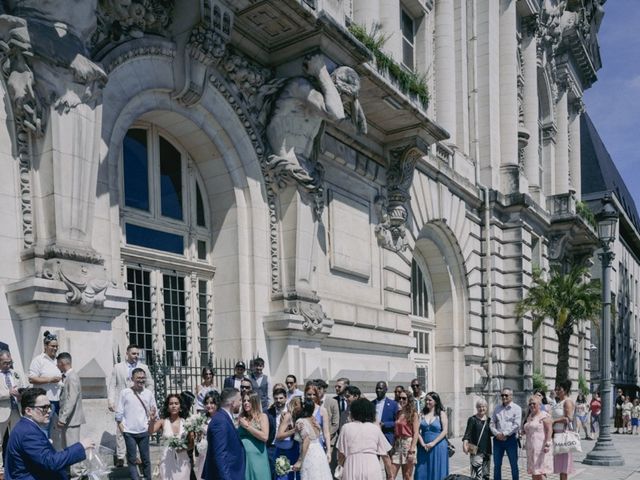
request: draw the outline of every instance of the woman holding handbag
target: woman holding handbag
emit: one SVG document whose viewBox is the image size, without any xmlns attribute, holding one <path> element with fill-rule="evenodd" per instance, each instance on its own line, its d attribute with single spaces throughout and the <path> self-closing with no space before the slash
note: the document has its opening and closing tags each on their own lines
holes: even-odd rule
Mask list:
<svg viewBox="0 0 640 480">
<path fill-rule="evenodd" d="M 572 430 L 572 424 L 571 420 L 574 415 L 574 403 L 569 397 L 571 386 L 571 380 L 566 380 L 556 384 L 555 391 L 557 402 L 553 407 L 551 411 L 553 423 L 553 432 L 554 436 L 560 433 Z M 574 473 L 573 458 L 573 452 L 554 454 L 554 473 L 560 475 L 560 480 L 567 480 L 569 474 Z"/>
<path fill-rule="evenodd" d="M 476 414 L 468 418 L 466 429 L 463 438 L 463 452 L 470 455 L 470 477 L 475 480 L 489 480 L 490 476 L 491 440 L 490 442 L 491 431 L 489 427 L 489 418 L 487 414 L 488 408 L 487 403 L 484 399 L 480 399 L 475 402 Z"/>
</svg>

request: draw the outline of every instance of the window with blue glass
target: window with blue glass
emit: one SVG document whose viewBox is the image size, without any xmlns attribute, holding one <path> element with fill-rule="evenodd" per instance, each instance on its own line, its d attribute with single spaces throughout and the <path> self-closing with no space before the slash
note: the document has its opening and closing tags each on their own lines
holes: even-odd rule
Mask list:
<svg viewBox="0 0 640 480">
<path fill-rule="evenodd" d="M 147 131 L 143 129 L 130 129 L 125 137 L 123 144 L 124 191 L 125 193 L 125 206 L 149 211 L 149 189 L 148 164 Z"/>
</svg>

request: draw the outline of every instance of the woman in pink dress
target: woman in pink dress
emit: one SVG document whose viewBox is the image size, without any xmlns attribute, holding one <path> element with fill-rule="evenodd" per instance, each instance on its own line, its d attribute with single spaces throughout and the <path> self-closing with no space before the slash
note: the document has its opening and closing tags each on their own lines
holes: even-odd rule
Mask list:
<svg viewBox="0 0 640 480">
<path fill-rule="evenodd" d="M 392 468 L 388 453 L 392 449 L 379 426 L 375 424 L 375 408 L 371 402 L 363 397 L 351 403 L 350 410 L 352 421 L 343 426 L 337 442 L 338 454 L 338 464 L 344 466 L 342 480 L 383 480 L 382 473 L 378 457 L 382 458 L 385 468 L 387 480 L 392 480 Z"/>
<path fill-rule="evenodd" d="M 541 480 L 553 470 L 551 449 L 552 423 L 550 415 L 542 409 L 541 399 L 534 394 L 528 401 L 529 413 L 525 421 L 524 428 L 526 439 L 527 467 L 527 473 L 532 475 L 533 480 Z"/>
</svg>

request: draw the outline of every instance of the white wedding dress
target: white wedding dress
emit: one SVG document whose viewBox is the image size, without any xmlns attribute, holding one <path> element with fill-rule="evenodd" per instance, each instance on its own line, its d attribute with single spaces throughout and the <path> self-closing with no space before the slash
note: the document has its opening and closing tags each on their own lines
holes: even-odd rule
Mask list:
<svg viewBox="0 0 640 480">
<path fill-rule="evenodd" d="M 302 480 L 333 480 L 327 458 L 327 455 L 322 446 L 319 439 L 320 435 L 314 429 L 310 423 L 313 418 L 303 418 L 297 420 L 296 425 L 298 429 L 301 439 L 309 438 L 309 446 L 303 461 L 300 472 Z M 301 453 L 302 451 L 302 441 L 301 443 Z"/>
</svg>

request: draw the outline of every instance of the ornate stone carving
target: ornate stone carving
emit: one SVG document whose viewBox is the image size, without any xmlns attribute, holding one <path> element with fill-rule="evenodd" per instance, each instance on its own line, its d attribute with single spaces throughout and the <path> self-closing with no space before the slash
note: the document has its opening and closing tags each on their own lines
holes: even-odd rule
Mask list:
<svg viewBox="0 0 640 480">
<path fill-rule="evenodd" d="M 226 7 L 216 2 L 205 1 L 203 5 L 202 19 L 192 30 L 186 47 L 185 64 L 185 85 L 176 98 L 186 105 L 191 106 L 199 101 L 203 93 L 206 75 L 209 66 L 217 64 L 226 53 L 226 46 L 229 39 L 233 22 L 233 12 Z"/>
<path fill-rule="evenodd" d="M 110 284 L 106 277 L 104 270 L 100 271 L 85 265 L 73 262 L 63 262 L 59 260 L 53 262 L 48 262 L 43 269 L 42 273 L 42 277 L 50 280 L 58 280 L 64 283 L 68 290 L 65 296 L 66 301 L 72 305 L 77 305 L 81 311 L 86 312 L 97 306 L 100 307 L 104 304 L 106 291 Z"/>
<path fill-rule="evenodd" d="M 319 54 L 305 60 L 304 66 L 307 76 L 278 79 L 265 86 L 266 95 L 262 110 L 264 132 L 269 148 L 269 154 L 266 165 L 267 179 L 277 191 L 289 185 L 296 185 L 299 189 L 310 201 L 316 220 L 320 219 L 324 207 L 323 170 L 318 161 L 325 121 L 339 122 L 346 119 L 345 104 L 349 103 L 352 107 L 351 120 L 361 133 L 366 133 L 366 121 L 358 100 L 360 86 L 359 77 L 355 71 L 348 67 L 338 67 L 330 76 L 323 57 Z"/>
<path fill-rule="evenodd" d="M 380 246 L 397 252 L 406 250 L 408 246 L 406 236 L 406 224 L 408 216 L 407 203 L 410 199 L 410 189 L 418 159 L 425 154 L 422 150 L 414 145 L 403 145 L 389 151 L 390 164 L 387 171 L 386 190 L 386 195 L 379 195 L 375 201 L 378 210 L 379 224 L 374 228 Z"/>
<path fill-rule="evenodd" d="M 98 25 L 91 42 L 94 51 L 102 50 L 109 43 L 121 43 L 132 38 L 140 38 L 146 33 L 152 33 L 158 35 L 166 35 L 172 21 L 175 0 L 101 0 L 97 11 Z"/>
<path fill-rule="evenodd" d="M 314 303 L 298 300 L 288 302 L 284 310 L 285 313 L 302 316 L 304 320 L 302 326 L 311 336 L 318 333 L 322 330 L 325 323 L 329 322 L 329 319 L 319 303 Z"/>
<path fill-rule="evenodd" d="M 43 133 L 50 105 L 61 113 L 66 113 L 80 104 L 88 104 L 92 106 L 99 100 L 102 88 L 108 79 L 102 68 L 90 60 L 87 47 L 90 38 L 96 27 L 95 11 L 97 6 L 97 0 L 70 3 L 63 0 L 43 2 L 39 0 L 24 0 L 14 5 L 6 14 L 0 15 L 0 49 L 4 55 L 2 69 L 6 78 L 8 90 L 14 106 L 14 112 L 19 125 L 38 135 Z"/>
<path fill-rule="evenodd" d="M 544 0 L 542 7 L 540 11 L 538 30 L 542 47 L 547 48 L 554 54 L 561 40 L 562 32 L 561 19 L 566 7 L 566 0 Z"/>
</svg>

